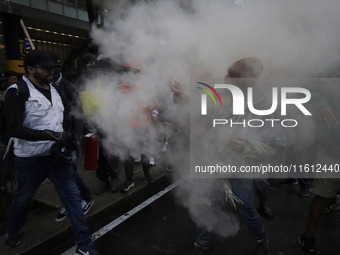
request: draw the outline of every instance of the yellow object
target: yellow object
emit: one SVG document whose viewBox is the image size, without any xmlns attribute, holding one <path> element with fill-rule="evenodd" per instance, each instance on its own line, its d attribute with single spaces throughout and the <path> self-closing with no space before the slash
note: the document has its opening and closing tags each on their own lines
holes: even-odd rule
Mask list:
<svg viewBox="0 0 340 255">
<path fill-rule="evenodd" d="M 7 70 L 15 71 L 15 72 L 23 74 L 24 72 L 25 74 L 25 70 L 23 66 L 23 60 L 7 60 L 6 62 L 6 66 Z"/>
<path fill-rule="evenodd" d="M 98 93 L 95 92 L 97 91 L 92 91 L 86 90 L 88 91 L 81 91 L 80 93 L 80 97 L 82 104 L 82 106 L 84 113 L 85 116 L 91 116 L 95 114 L 98 110 L 99 104 L 99 100 Z"/>
</svg>

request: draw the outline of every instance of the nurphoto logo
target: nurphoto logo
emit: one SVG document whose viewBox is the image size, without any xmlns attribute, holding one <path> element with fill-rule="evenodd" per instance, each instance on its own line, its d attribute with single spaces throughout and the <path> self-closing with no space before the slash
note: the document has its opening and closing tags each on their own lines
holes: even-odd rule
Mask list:
<svg viewBox="0 0 340 255">
<path fill-rule="evenodd" d="M 303 105 L 309 102 L 311 98 L 311 94 L 308 89 L 299 87 L 272 87 L 272 97 L 271 106 L 267 109 L 256 109 L 254 105 L 254 95 L 252 87 L 248 87 L 247 90 L 246 97 L 240 88 L 231 84 L 215 84 L 214 87 L 202 82 L 196 82 L 206 87 L 207 88 L 197 87 L 206 93 L 206 94 L 201 94 L 201 115 L 207 115 L 207 94 L 212 98 L 213 102 L 217 106 L 216 100 L 211 92 L 207 89 L 208 88 L 213 92 L 220 102 L 221 107 L 223 107 L 222 101 L 220 96 L 215 89 L 226 89 L 231 93 L 232 99 L 232 116 L 240 116 L 245 115 L 246 106 L 250 113 L 257 116 L 268 116 L 277 113 L 278 106 L 280 105 L 280 116 L 287 116 L 287 105 L 293 105 L 306 116 L 310 116 L 312 115 L 308 109 Z M 246 126 L 247 123 L 249 127 L 262 127 L 265 122 L 269 122 L 273 128 L 275 122 L 281 122 L 282 127 L 294 127 L 298 125 L 297 120 L 293 119 L 262 119 L 255 119 L 245 120 L 241 122 L 234 123 L 234 125 L 239 124 Z M 233 125 L 232 120 L 226 119 L 213 119 L 213 126 L 229 124 Z"/>
</svg>

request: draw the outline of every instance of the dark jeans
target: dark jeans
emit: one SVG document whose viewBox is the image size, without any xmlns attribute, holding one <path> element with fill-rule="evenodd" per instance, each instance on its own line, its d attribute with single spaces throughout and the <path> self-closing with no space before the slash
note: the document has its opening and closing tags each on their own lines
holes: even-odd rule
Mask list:
<svg viewBox="0 0 340 255">
<path fill-rule="evenodd" d="M 298 179 L 298 183 L 299 185 L 301 190 L 306 190 L 311 188 L 311 183 L 310 179 L 304 178 L 300 178 Z"/>
<path fill-rule="evenodd" d="M 125 173 L 127 182 L 131 182 L 133 181 L 134 169 L 134 158 L 130 156 L 128 156 L 128 157 L 124 162 Z M 141 157 L 141 162 L 144 174 L 145 175 L 149 174 L 150 164 L 149 156 L 148 158 L 146 155 L 142 154 Z"/>
<path fill-rule="evenodd" d="M 230 184 L 233 192 L 244 204 L 237 203 L 237 210 L 242 219 L 246 224 L 251 235 L 254 240 L 262 240 L 266 239 L 266 233 L 261 221 L 260 217 L 257 211 L 254 207 L 254 180 L 250 179 L 229 179 Z M 199 246 L 204 250 L 210 249 L 211 243 L 211 234 L 205 227 L 199 226 L 197 229 L 197 236 L 196 241 Z"/>
<path fill-rule="evenodd" d="M 18 157 L 14 157 L 14 163 L 17 176 L 17 188 L 15 192 L 11 207 L 10 215 L 7 228 L 7 235 L 17 235 L 25 220 L 28 208 L 34 194 L 42 182 L 47 178 L 51 180 L 55 187 L 62 202 L 65 207 L 74 231 L 76 244 L 81 247 L 85 247 L 93 244 L 91 237 L 91 233 L 86 222 L 81 205 L 81 201 L 80 192 L 75 182 L 76 174 L 72 166 L 62 166 L 53 164 L 51 158 L 48 156 L 43 156 L 39 157 L 30 157 L 26 158 Z"/>
<path fill-rule="evenodd" d="M 89 201 L 93 198 L 92 197 L 90 190 L 78 173 L 77 170 L 77 166 L 73 166 L 73 168 L 75 172 L 75 180 L 76 184 L 79 189 L 82 200 L 83 198 L 85 201 Z"/>
<path fill-rule="evenodd" d="M 306 145 L 302 143 L 296 143 L 288 148 L 286 152 L 286 159 L 287 165 L 291 164 L 298 165 L 311 164 L 313 163 L 315 159 L 315 155 L 316 147 L 315 143 L 309 144 L 311 145 Z M 307 179 L 308 175 L 302 173 L 297 180 L 298 180 L 299 185 L 301 190 L 306 190 L 311 188 L 311 183 L 310 179 Z"/>
<path fill-rule="evenodd" d="M 118 177 L 118 171 L 119 157 L 114 155 L 109 154 L 103 146 L 101 142 L 99 144 L 99 153 L 98 164 L 98 168 L 96 172 L 96 175 L 98 179 L 106 183 L 109 179 L 110 176 L 111 178 L 112 179 L 117 179 Z"/>
</svg>

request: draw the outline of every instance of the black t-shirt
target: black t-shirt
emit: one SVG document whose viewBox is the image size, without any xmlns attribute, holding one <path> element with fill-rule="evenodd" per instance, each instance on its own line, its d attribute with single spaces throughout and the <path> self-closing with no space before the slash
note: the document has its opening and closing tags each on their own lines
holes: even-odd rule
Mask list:
<svg viewBox="0 0 340 255">
<path fill-rule="evenodd" d="M 46 89 L 39 87 L 32 83 L 36 89 L 40 92 L 52 103 L 51 95 L 51 91 L 49 87 L 49 89 Z"/>
</svg>

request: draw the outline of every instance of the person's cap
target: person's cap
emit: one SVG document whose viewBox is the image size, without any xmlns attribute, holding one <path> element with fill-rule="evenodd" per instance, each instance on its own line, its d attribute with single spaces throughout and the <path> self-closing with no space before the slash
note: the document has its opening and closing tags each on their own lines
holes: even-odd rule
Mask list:
<svg viewBox="0 0 340 255">
<path fill-rule="evenodd" d="M 87 53 L 83 55 L 79 58 L 80 65 L 81 64 L 83 66 L 85 66 L 91 62 L 96 63 L 97 61 L 97 59 L 95 55 L 91 53 Z"/>
<path fill-rule="evenodd" d="M 0 80 L 2 81 L 6 81 L 9 77 L 13 76 L 17 76 L 17 77 L 19 76 L 18 73 L 17 73 L 14 71 L 8 70 L 0 73 Z"/>
<path fill-rule="evenodd" d="M 60 67 L 60 61 L 56 59 L 54 59 L 50 53 L 43 51 L 38 50 L 34 50 L 32 51 L 31 51 L 25 56 L 24 61 L 24 65 L 25 67 L 30 66 L 34 66 L 39 65 L 47 67 Z"/>
</svg>

